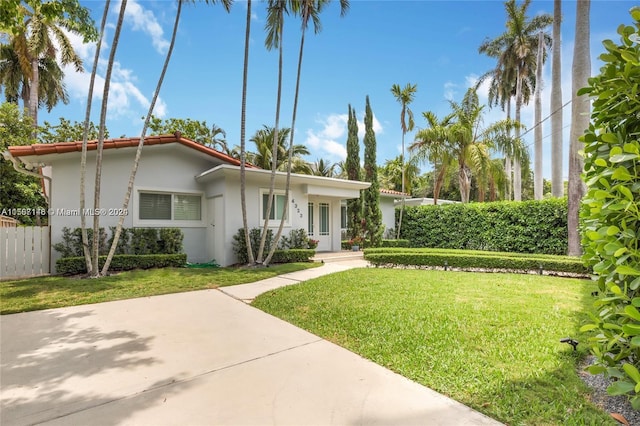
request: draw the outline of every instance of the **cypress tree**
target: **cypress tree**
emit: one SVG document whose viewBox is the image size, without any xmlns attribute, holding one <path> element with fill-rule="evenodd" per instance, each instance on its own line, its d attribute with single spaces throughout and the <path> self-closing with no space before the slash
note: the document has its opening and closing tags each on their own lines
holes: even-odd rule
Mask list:
<svg viewBox="0 0 640 426">
<path fill-rule="evenodd" d="M 358 134 L 358 128 L 355 110 L 349 105 L 347 128 L 348 130 L 347 147 L 347 156 L 345 164 L 347 173 L 348 180 L 361 181 L 359 145 Z M 362 193 L 358 199 L 352 199 L 347 201 L 348 232 L 349 237 L 353 238 L 360 235 L 362 216 Z"/>
<path fill-rule="evenodd" d="M 365 181 L 370 182 L 371 186 L 364 191 L 364 208 L 365 226 L 366 234 L 371 246 L 375 247 L 380 245 L 383 231 L 382 218 L 379 202 L 380 191 L 377 173 L 376 154 L 376 140 L 375 133 L 373 129 L 373 118 L 368 95 L 366 99 L 364 148 L 365 152 L 364 157 Z"/>
</svg>

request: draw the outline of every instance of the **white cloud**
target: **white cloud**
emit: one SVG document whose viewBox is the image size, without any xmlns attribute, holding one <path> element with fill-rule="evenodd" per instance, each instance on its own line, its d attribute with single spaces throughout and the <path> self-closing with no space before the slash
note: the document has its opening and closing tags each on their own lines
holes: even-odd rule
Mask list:
<svg viewBox="0 0 640 426">
<path fill-rule="evenodd" d="M 164 38 L 164 32 L 161 26 L 157 20 L 153 12 L 143 7 L 135 0 L 129 0 L 125 12 L 125 21 L 132 25 L 133 30 L 142 31 L 151 37 L 152 44 L 158 53 L 162 54 L 166 53 L 170 43 Z"/>
<path fill-rule="evenodd" d="M 444 85 L 444 98 L 447 100 L 454 100 L 454 98 L 457 93 L 455 89 L 458 85 L 450 81 L 447 81 Z"/>
<path fill-rule="evenodd" d="M 357 121 L 358 127 L 358 136 L 360 141 L 364 140 L 365 131 L 364 116 L 364 112 L 362 115 L 362 119 Z M 373 129 L 376 134 L 377 135 L 383 133 L 383 128 L 381 124 L 378 120 L 374 112 L 373 116 L 373 120 L 372 125 Z"/>
</svg>

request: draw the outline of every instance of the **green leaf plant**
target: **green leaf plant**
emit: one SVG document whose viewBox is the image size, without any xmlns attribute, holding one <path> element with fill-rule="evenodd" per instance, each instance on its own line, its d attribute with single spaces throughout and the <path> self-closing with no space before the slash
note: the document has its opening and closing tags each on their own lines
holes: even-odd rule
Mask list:
<svg viewBox="0 0 640 426">
<path fill-rule="evenodd" d="M 581 138 L 584 143 L 585 171 L 583 178 L 588 188 L 581 214 L 584 255 L 584 259 L 592 269 L 599 289 L 595 303 L 597 314 L 592 316 L 592 322 L 583 326 L 581 331 L 590 333 L 589 339 L 591 351 L 596 357 L 596 363 L 587 369 L 593 374 L 604 374 L 614 379 L 607 392 L 612 395 L 627 395 L 636 410 L 640 409 L 640 287 L 640 216 L 638 207 L 640 200 L 640 99 L 638 92 L 640 81 L 640 7 L 634 7 L 630 12 L 634 22 L 633 26 L 621 25 L 618 29 L 620 44 L 607 40 L 603 42 L 606 52 L 599 57 L 604 63 L 599 75 L 589 79 L 589 86 L 580 90 L 579 94 L 589 94 L 593 102 L 590 126 Z"/>
</svg>

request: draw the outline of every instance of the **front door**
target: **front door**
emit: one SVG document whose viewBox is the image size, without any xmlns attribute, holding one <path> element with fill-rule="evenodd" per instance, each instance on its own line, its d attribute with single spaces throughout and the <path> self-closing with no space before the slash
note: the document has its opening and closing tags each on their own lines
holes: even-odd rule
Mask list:
<svg viewBox="0 0 640 426">
<path fill-rule="evenodd" d="M 318 240 L 317 251 L 331 251 L 331 203 L 328 201 L 313 201 L 308 203 L 308 227 L 307 231 L 310 239 Z"/>
<path fill-rule="evenodd" d="M 219 264 L 223 264 L 225 262 L 224 255 L 224 230 L 223 225 L 224 223 L 223 196 L 218 196 L 213 198 L 208 199 L 208 218 L 207 241 L 208 261 L 214 260 Z"/>
</svg>

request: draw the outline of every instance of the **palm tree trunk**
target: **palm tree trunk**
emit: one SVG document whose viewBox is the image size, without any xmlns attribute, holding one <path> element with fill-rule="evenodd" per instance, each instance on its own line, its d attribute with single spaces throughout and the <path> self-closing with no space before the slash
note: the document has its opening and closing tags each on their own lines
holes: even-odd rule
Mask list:
<svg viewBox="0 0 640 426">
<path fill-rule="evenodd" d="M 447 169 L 447 167 L 443 164 L 440 169 L 437 175 L 434 185 L 434 192 L 433 196 L 434 200 L 434 205 L 437 205 L 437 202 L 439 198 L 439 194 L 443 185 L 443 184 Z"/>
<path fill-rule="evenodd" d="M 462 203 L 468 203 L 470 196 L 470 177 L 467 170 L 466 166 L 462 163 L 459 169 L 459 183 L 461 198 Z"/>
<path fill-rule="evenodd" d="M 34 131 L 34 138 L 37 134 L 38 119 L 37 117 L 38 111 L 39 95 L 38 97 L 39 89 L 39 61 L 37 55 L 31 59 L 32 73 L 32 78 L 30 84 L 30 91 L 29 112 L 31 117 L 33 121 Z"/>
<path fill-rule="evenodd" d="M 521 201 L 522 179 L 521 165 L 518 158 L 514 158 L 513 165 L 513 181 L 514 201 Z M 516 96 L 515 119 L 519 124 L 521 119 L 522 95 L 522 81 L 519 68 L 517 71 L 516 86 Z M 515 134 L 516 139 L 520 139 L 520 131 L 519 127 L 516 127 Z"/>
<path fill-rule="evenodd" d="M 553 42 L 552 53 L 552 79 L 551 102 L 552 152 L 552 196 L 561 198 L 564 194 L 563 175 L 563 135 L 562 130 L 563 122 L 562 99 L 561 72 L 561 0 L 554 0 Z"/>
<path fill-rule="evenodd" d="M 97 42 L 92 71 L 91 73 L 84 124 L 80 171 L 80 211 L 81 233 L 83 251 L 88 274 L 93 275 L 93 263 L 91 257 L 91 251 L 89 244 L 86 226 L 86 196 L 86 163 L 88 135 L 95 78 L 97 70 L 107 17 L 110 5 L 110 0 L 106 0 L 100 30 L 99 38 Z"/>
<path fill-rule="evenodd" d="M 543 47 L 544 41 L 542 32 L 539 32 L 538 42 L 536 70 L 536 81 L 534 107 L 535 122 L 534 137 L 535 142 L 534 177 L 534 200 L 542 200 L 543 196 L 543 180 L 542 171 L 543 151 L 542 142 L 542 106 L 541 95 L 543 58 Z"/>
<path fill-rule="evenodd" d="M 397 233 L 397 239 L 400 239 L 401 228 L 402 226 L 403 214 L 405 207 L 405 166 L 404 162 L 405 144 L 405 133 L 403 130 L 402 137 L 402 142 L 401 165 L 401 191 L 402 193 L 401 198 L 402 200 L 399 218 Z"/>
<path fill-rule="evenodd" d="M 588 95 L 577 96 L 577 91 L 581 88 L 587 86 L 591 71 L 590 52 L 590 0 L 581 0 L 576 3 L 576 20 L 575 41 L 572 71 L 572 118 L 570 136 L 569 168 L 568 205 L 568 255 L 577 256 L 581 254 L 582 250 L 580 242 L 579 221 L 579 208 L 581 200 L 586 191 L 585 186 L 580 176 L 583 169 L 583 160 L 578 152 L 581 144 L 578 139 L 588 127 L 590 104 Z"/>
<path fill-rule="evenodd" d="M 277 168 L 277 162 L 279 142 L 279 122 L 281 99 L 282 90 L 283 58 L 283 21 L 284 19 L 282 7 L 279 12 L 279 29 L 280 33 L 279 46 L 279 67 L 278 80 L 274 137 L 272 149 L 272 167 L 270 181 L 269 193 L 265 218 L 258 252 L 256 260 L 257 263 L 262 263 L 268 228 L 270 214 L 273 206 L 273 202 L 275 186 L 275 180 Z"/>
<path fill-rule="evenodd" d="M 245 242 L 247 249 L 247 258 L 250 265 L 255 262 L 249 231 L 247 215 L 246 194 L 246 103 L 247 91 L 248 71 L 249 49 L 252 0 L 247 0 L 246 30 L 245 35 L 245 42 L 242 91 L 241 124 L 240 147 L 240 177 L 241 199 L 241 206 L 243 225 L 245 237 Z"/>
<path fill-rule="evenodd" d="M 506 154 L 505 159 L 505 165 L 506 185 L 506 189 L 505 194 L 508 201 L 512 200 L 512 161 L 510 156 Z M 509 98 L 507 102 L 507 119 L 511 119 L 511 98 Z M 510 137 L 511 130 L 508 128 L 507 133 L 508 137 Z"/>
<path fill-rule="evenodd" d="M 182 6 L 182 0 L 178 0 L 178 5 L 171 40 L 160 76 L 152 99 L 149 108 L 142 130 L 140 140 L 138 144 L 134 161 L 131 171 L 126 193 L 124 198 L 122 210 L 127 211 L 143 147 L 144 145 L 144 138 L 164 79 L 172 54 L 175 42 Z M 122 229 L 125 217 L 122 213 L 119 218 L 111 247 L 101 272 L 102 275 L 106 275 L 115 252 Z"/>
<path fill-rule="evenodd" d="M 275 237 L 274 238 L 274 243 L 271 248 L 263 264 L 268 265 L 276 249 L 277 243 L 281 236 L 288 210 L 289 202 L 290 183 L 293 151 L 295 126 L 299 93 L 299 88 L 303 55 L 305 36 L 305 29 L 302 30 L 297 71 L 296 86 L 294 96 L 294 100 L 292 116 L 292 120 L 288 153 L 288 157 L 287 172 L 285 188 L 285 205 L 282 217 Z"/>
<path fill-rule="evenodd" d="M 104 138 L 106 117 L 110 83 L 115 56 L 122 26 L 127 2 L 127 0 L 122 0 L 118 19 L 115 30 L 105 76 L 101 109 L 98 140 L 96 158 L 96 166 L 94 192 L 93 225 L 93 236 L 92 259 L 93 269 L 90 277 L 98 277 L 100 274 L 99 261 L 99 223 L 100 215 L 95 213 L 99 212 L 100 204 L 101 175 Z"/>
</svg>

